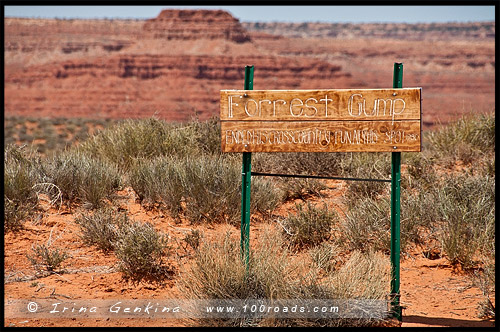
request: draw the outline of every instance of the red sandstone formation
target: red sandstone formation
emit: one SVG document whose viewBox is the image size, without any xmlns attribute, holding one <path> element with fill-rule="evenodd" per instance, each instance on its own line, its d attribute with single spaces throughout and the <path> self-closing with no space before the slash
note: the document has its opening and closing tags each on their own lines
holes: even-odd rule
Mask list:
<svg viewBox="0 0 500 332">
<path fill-rule="evenodd" d="M 156 115 L 167 120 L 184 121 L 195 115 L 203 119 L 219 113 L 219 89 L 241 89 L 243 85 L 243 69 L 245 65 L 255 65 L 254 89 L 386 88 L 392 86 L 392 64 L 397 61 L 404 63 L 404 87 L 423 87 L 423 126 L 430 126 L 438 120 L 445 122 L 464 113 L 494 110 L 494 42 L 489 38 L 470 40 L 459 36 L 438 38 L 435 31 L 449 31 L 442 27 L 432 28 L 432 41 L 408 41 L 390 38 L 366 39 L 369 29 L 362 28 L 364 39 L 320 38 L 291 38 L 270 34 L 277 32 L 268 27 L 255 32 L 246 32 L 238 21 L 225 11 L 192 11 L 164 10 L 157 18 L 150 20 L 85 20 L 5 19 L 5 95 L 4 106 L 6 116 L 15 115 L 50 117 L 132 118 Z M 314 23 L 296 27 L 296 29 L 314 29 Z M 402 34 L 394 24 L 391 28 L 399 38 Z M 490 29 L 486 24 L 481 31 Z M 317 31 L 326 29 L 320 25 Z"/>
<path fill-rule="evenodd" d="M 117 55 L 117 56 L 88 60 L 84 59 L 49 65 L 33 67 L 28 71 L 10 75 L 6 80 L 6 90 L 5 109 L 14 110 L 17 115 L 29 115 L 33 109 L 39 109 L 39 116 L 81 116 L 110 117 L 140 117 L 157 115 L 170 120 L 186 120 L 195 114 L 204 119 L 218 113 L 219 90 L 226 89 L 243 88 L 243 69 L 246 64 L 254 64 L 256 68 L 255 86 L 264 89 L 281 89 L 294 88 L 301 89 L 328 88 L 332 83 L 346 87 L 353 83 L 349 74 L 342 72 L 340 67 L 316 60 L 268 56 L 247 56 L 243 57 L 221 56 L 165 56 L 143 55 Z M 20 85 L 24 93 L 19 95 L 16 90 Z"/>
<path fill-rule="evenodd" d="M 180 40 L 207 38 L 208 39 L 225 39 L 240 43 L 247 42 L 251 39 L 243 28 L 238 19 L 234 18 L 228 12 L 221 10 L 163 10 L 158 17 L 146 21 L 143 28 L 145 32 L 149 33 L 154 38 L 159 38 L 169 40 L 182 39 Z"/>
</svg>

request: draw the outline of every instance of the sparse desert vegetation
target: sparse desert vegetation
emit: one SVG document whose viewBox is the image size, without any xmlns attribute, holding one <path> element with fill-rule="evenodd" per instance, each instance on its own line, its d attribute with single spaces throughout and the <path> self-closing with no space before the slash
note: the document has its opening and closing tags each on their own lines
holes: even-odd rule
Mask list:
<svg viewBox="0 0 500 332">
<path fill-rule="evenodd" d="M 389 185 L 336 181 L 343 184 L 338 195 L 332 198 L 331 182 L 264 177 L 252 179 L 252 227 L 260 228 L 258 237 L 253 239 L 248 271 L 241 259 L 238 236 L 240 207 L 241 159 L 240 154 L 221 154 L 219 124 L 215 119 L 173 124 L 154 118 L 111 123 L 88 135 L 88 139 L 66 146 L 65 150 L 39 151 L 35 142 L 6 142 L 4 149 L 4 230 L 8 236 L 29 235 L 31 229 L 45 221 L 48 214 L 70 213 L 77 236 L 71 245 L 80 248 L 94 248 L 91 255 L 107 257 L 115 262 L 114 271 L 120 274 L 125 285 L 129 280 L 136 285 L 153 284 L 160 288 L 181 287 L 183 296 L 197 298 L 334 298 L 343 297 L 385 299 L 389 290 Z M 469 116 L 434 131 L 424 133 L 422 153 L 403 153 L 401 243 L 402 257 L 416 251 L 431 259 L 442 258 L 469 277 L 484 295 L 478 313 L 484 317 L 494 316 L 495 310 L 491 300 L 494 296 L 495 236 L 495 115 Z M 307 174 L 361 176 L 374 178 L 389 177 L 390 155 L 382 153 L 254 153 L 253 170 Z M 77 249 L 60 239 L 52 246 L 51 233 L 37 236 L 37 246 L 26 248 L 22 255 L 34 269 L 66 275 L 78 258 Z M 214 326 L 361 326 L 384 325 L 384 321 L 330 321 L 265 319 L 257 321 L 226 320 L 192 321 L 188 324 L 206 324 Z M 145 212 L 139 220 L 122 199 L 127 189 Z M 225 234 L 212 234 L 211 227 L 226 227 Z M 20 117 L 12 128 L 23 131 Z M 18 138 L 20 133 L 8 131 L 4 134 Z M 160 225 L 171 219 L 168 230 Z M 32 118 L 24 121 L 34 127 Z"/>
</svg>

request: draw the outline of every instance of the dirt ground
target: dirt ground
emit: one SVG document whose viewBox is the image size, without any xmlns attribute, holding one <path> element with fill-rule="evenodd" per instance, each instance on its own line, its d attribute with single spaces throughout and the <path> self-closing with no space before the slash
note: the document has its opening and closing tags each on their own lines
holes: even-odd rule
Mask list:
<svg viewBox="0 0 500 332">
<path fill-rule="evenodd" d="M 4 326 L 31 327 L 93 326 L 106 327 L 137 326 L 186 326 L 187 322 L 177 319 L 155 319 L 139 318 L 115 319 L 111 318 L 95 319 L 88 318 L 42 319 L 12 318 L 9 314 L 9 304 L 16 299 L 33 300 L 52 299 L 61 301 L 95 299 L 149 299 L 182 298 L 174 277 L 163 286 L 142 283 L 136 286 L 123 280 L 120 272 L 115 271 L 117 260 L 113 253 L 105 254 L 95 248 L 83 244 L 79 237 L 80 231 L 74 220 L 77 210 L 69 211 L 64 208 L 60 209 L 48 208 L 43 218 L 32 222 L 27 222 L 24 229 L 18 232 L 6 232 L 4 240 L 4 282 L 6 312 Z M 485 320 L 478 317 L 478 305 L 484 298 L 480 289 L 472 284 L 472 280 L 465 272 L 457 270 L 450 266 L 445 258 L 429 259 L 424 257 L 420 248 L 401 256 L 401 304 L 403 308 L 403 316 L 402 327 L 494 327 L 494 320 Z M 238 231 L 235 227 L 223 224 L 213 225 L 191 225 L 187 222 L 177 223 L 169 217 L 153 211 L 147 211 L 137 204 L 135 194 L 131 188 L 119 192 L 122 208 L 127 209 L 130 217 L 137 220 L 149 221 L 159 230 L 165 232 L 179 244 L 186 234 L 193 229 L 199 229 L 207 239 L 219 236 L 229 230 Z M 37 274 L 26 257 L 33 245 L 46 242 L 50 237 L 53 241 L 54 245 L 68 250 L 71 256 L 64 264 L 64 272 L 45 274 Z M 344 181 L 330 181 L 322 197 L 331 202 L 339 198 L 339 192 L 346 186 Z M 266 225 L 256 222 L 251 227 L 251 241 L 256 239 Z M 181 246 L 176 251 L 179 257 L 190 254 L 188 249 Z M 175 264 L 176 271 L 181 270 L 187 259 L 178 259 Z"/>
</svg>

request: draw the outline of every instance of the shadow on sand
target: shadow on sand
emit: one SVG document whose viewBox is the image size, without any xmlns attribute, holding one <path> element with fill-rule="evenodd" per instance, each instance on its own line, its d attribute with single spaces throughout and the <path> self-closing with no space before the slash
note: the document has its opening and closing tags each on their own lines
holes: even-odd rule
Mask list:
<svg viewBox="0 0 500 332">
<path fill-rule="evenodd" d="M 495 319 L 478 321 L 474 320 L 470 320 L 447 318 L 434 317 L 418 316 L 414 315 L 404 316 L 403 314 L 403 323 L 411 323 L 429 325 L 435 326 L 456 327 L 495 327 Z"/>
</svg>

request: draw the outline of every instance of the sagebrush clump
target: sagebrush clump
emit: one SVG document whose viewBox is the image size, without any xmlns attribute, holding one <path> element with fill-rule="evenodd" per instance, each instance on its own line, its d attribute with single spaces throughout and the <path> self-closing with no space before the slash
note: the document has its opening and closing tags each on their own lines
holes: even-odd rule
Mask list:
<svg viewBox="0 0 500 332">
<path fill-rule="evenodd" d="M 290 242 L 292 246 L 298 249 L 314 246 L 330 238 L 332 234 L 331 230 L 333 225 L 337 220 L 335 214 L 331 212 L 327 206 L 317 207 L 308 202 L 305 204 L 296 204 L 296 213 L 290 213 L 280 224 L 283 230 L 283 234 Z"/>
<path fill-rule="evenodd" d="M 40 166 L 41 160 L 36 154 L 34 150 L 25 146 L 19 147 L 13 144 L 5 146 L 4 155 L 4 230 L 7 231 L 20 229 L 25 221 L 33 216 L 37 213 L 37 193 L 35 185 L 43 181 L 43 174 L 40 170 Z"/>
<path fill-rule="evenodd" d="M 26 256 L 34 268 L 39 271 L 43 269 L 50 272 L 54 272 L 60 268 L 63 261 L 70 257 L 67 251 L 61 248 L 53 248 L 50 243 L 48 244 L 37 244 L 32 247 L 32 253 L 26 255 Z"/>
<path fill-rule="evenodd" d="M 138 160 L 130 172 L 129 182 L 144 204 L 162 203 L 176 218 L 183 214 L 191 223 L 210 222 L 223 222 L 236 223 L 239 217 L 241 201 L 241 190 L 237 184 L 241 181 L 241 165 L 231 156 L 226 157 L 208 155 L 203 158 L 196 158 L 192 156 L 180 157 L 161 157 L 151 160 Z M 253 198 L 251 206 L 252 210 L 263 212 L 273 209 L 281 199 L 280 194 L 270 181 L 263 179 L 253 179 L 252 184 L 252 192 Z"/>
<path fill-rule="evenodd" d="M 125 213 L 116 211 L 110 208 L 97 209 L 93 214 L 82 214 L 76 217 L 75 221 L 80 227 L 82 232 L 81 237 L 84 243 L 88 245 L 95 245 L 104 252 L 109 252 L 115 249 L 115 242 L 116 242 L 120 233 L 120 229 L 126 227 L 131 222 Z"/>
<path fill-rule="evenodd" d="M 123 273 L 124 279 L 134 282 L 147 281 L 160 283 L 172 274 L 172 270 L 166 261 L 169 249 L 168 242 L 168 235 L 159 232 L 149 223 L 132 222 L 122 225 L 118 230 L 117 239 L 113 245 L 116 256 L 120 260 L 118 269 Z"/>
<path fill-rule="evenodd" d="M 110 200 L 115 191 L 119 189 L 121 184 L 121 179 L 115 168 L 107 162 L 99 159 L 94 159 L 88 155 L 71 150 L 56 155 L 46 160 L 45 168 L 49 181 L 54 184 L 61 190 L 63 198 L 67 203 L 82 203 L 88 205 L 89 208 L 97 208 L 103 205 L 105 199 Z"/>
</svg>

